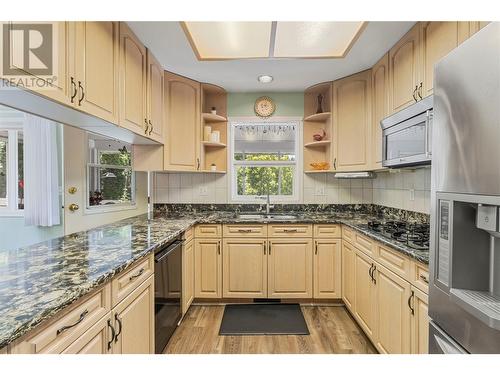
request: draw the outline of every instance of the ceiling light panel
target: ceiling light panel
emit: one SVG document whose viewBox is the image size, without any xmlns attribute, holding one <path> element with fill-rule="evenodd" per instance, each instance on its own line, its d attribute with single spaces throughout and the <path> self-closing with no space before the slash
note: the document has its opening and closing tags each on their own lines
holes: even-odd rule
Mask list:
<svg viewBox="0 0 500 375">
<path fill-rule="evenodd" d="M 317 58 L 332 58 L 345 56 L 364 28 L 365 22 L 278 22 L 277 24 L 274 51 L 274 57 Z"/>
<path fill-rule="evenodd" d="M 199 60 L 213 60 L 234 59 L 257 58 L 267 58 L 269 54 L 271 35 L 272 22 L 183 22 L 182 24 L 188 38 Z"/>
</svg>

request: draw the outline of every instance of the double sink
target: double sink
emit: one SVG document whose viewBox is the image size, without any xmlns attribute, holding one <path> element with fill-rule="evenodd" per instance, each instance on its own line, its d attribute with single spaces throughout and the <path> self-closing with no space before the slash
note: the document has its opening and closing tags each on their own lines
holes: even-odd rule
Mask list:
<svg viewBox="0 0 500 375">
<path fill-rule="evenodd" d="M 299 218 L 299 216 L 298 215 L 276 214 L 238 214 L 237 213 L 236 218 L 242 220 L 295 220 Z"/>
</svg>

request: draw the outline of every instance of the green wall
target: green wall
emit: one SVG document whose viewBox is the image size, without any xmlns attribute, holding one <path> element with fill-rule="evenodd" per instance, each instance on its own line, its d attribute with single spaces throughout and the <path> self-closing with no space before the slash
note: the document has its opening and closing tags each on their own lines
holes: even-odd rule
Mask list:
<svg viewBox="0 0 500 375">
<path fill-rule="evenodd" d="M 228 116 L 255 116 L 254 109 L 255 100 L 261 96 L 268 96 L 273 99 L 276 105 L 276 110 L 273 116 L 296 116 L 303 117 L 304 96 L 303 92 L 253 92 L 249 93 L 228 93 Z"/>
</svg>

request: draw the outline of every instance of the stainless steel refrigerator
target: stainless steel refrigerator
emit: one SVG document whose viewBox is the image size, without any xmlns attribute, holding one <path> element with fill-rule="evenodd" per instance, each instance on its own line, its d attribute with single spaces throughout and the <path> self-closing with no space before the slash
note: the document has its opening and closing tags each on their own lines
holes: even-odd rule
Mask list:
<svg viewBox="0 0 500 375">
<path fill-rule="evenodd" d="M 429 333 L 429 353 L 500 353 L 500 114 L 500 24 L 491 23 L 445 57 L 435 66 L 433 139 L 432 150 L 430 274 L 429 305 L 430 326 Z"/>
</svg>

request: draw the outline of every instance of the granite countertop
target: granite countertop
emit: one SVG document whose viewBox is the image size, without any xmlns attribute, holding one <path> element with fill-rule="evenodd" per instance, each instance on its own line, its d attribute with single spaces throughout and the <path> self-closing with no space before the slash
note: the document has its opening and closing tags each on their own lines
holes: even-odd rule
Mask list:
<svg viewBox="0 0 500 375">
<path fill-rule="evenodd" d="M 417 251 L 395 241 L 389 240 L 368 230 L 366 222 L 376 218 L 367 214 L 350 212 L 330 213 L 322 213 L 309 212 L 298 215 L 297 219 L 290 220 L 272 219 L 261 219 L 245 220 L 239 219 L 234 212 L 160 213 L 151 220 L 145 214 L 100 227 L 17 249 L 0 250 L 0 349 L 17 339 L 82 296 L 108 281 L 135 261 L 152 252 L 197 223 L 339 223 L 345 224 L 386 245 L 424 263 L 428 263 L 428 252 Z"/>
</svg>

